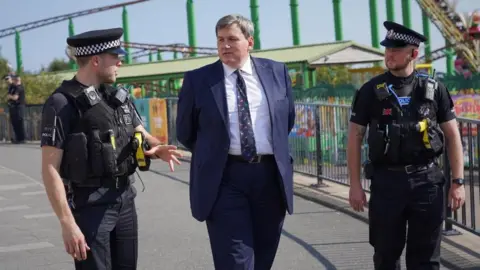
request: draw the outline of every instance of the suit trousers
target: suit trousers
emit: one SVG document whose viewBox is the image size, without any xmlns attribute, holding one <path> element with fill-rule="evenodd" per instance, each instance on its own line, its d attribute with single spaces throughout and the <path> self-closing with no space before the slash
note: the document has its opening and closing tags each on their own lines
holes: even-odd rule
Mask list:
<svg viewBox="0 0 480 270">
<path fill-rule="evenodd" d="M 211 213 L 206 222 L 210 240 L 215 269 L 220 270 L 266 270 L 271 269 L 278 247 L 286 211 L 285 203 L 281 191 L 281 180 L 274 157 L 258 163 L 248 163 L 231 159 L 227 163 L 219 190 L 218 196 Z"/>
</svg>

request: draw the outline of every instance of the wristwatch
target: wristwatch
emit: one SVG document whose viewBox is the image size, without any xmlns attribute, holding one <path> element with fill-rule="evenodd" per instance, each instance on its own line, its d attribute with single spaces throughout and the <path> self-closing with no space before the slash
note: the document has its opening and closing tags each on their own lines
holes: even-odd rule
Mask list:
<svg viewBox="0 0 480 270">
<path fill-rule="evenodd" d="M 457 179 L 452 179 L 452 183 L 459 185 L 463 185 L 465 181 L 464 180 L 463 178 L 455 178 Z"/>
</svg>

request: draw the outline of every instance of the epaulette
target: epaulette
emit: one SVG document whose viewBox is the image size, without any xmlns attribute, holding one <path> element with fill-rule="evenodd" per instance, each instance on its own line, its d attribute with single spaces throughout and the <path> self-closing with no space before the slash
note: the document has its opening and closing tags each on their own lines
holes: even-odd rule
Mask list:
<svg viewBox="0 0 480 270">
<path fill-rule="evenodd" d="M 390 96 L 391 94 L 388 89 L 386 82 L 382 82 L 384 83 L 377 84 L 375 87 L 375 93 L 376 95 L 379 100 L 383 100 Z"/>
<path fill-rule="evenodd" d="M 59 92 L 68 96 L 69 97 L 76 99 L 81 96 L 84 92 L 84 89 L 77 83 L 72 80 L 64 80 L 56 92 Z"/>
</svg>

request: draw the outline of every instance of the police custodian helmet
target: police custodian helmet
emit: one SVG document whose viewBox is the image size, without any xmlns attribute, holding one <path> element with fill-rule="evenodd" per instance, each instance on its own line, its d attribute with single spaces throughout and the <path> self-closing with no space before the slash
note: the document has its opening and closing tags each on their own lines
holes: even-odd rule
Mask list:
<svg viewBox="0 0 480 270">
<path fill-rule="evenodd" d="M 67 38 L 67 43 L 70 47 L 70 52 L 72 56 L 77 57 L 84 57 L 96 55 L 104 53 L 108 53 L 122 55 L 126 54 L 125 50 L 121 48 L 121 41 L 120 39 L 123 34 L 123 28 L 112 28 L 108 29 L 89 31 Z"/>
<path fill-rule="evenodd" d="M 384 40 L 380 44 L 385 47 L 390 48 L 398 48 L 408 46 L 408 45 L 419 46 L 421 42 L 427 41 L 427 38 L 421 34 L 404 26 L 394 22 L 390 21 L 385 21 L 384 26 L 387 30 L 387 34 Z"/>
</svg>

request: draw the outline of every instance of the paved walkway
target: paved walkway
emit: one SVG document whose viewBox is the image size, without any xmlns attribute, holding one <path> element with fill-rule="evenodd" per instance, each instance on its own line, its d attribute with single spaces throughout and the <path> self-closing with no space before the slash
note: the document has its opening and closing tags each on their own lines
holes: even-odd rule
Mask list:
<svg viewBox="0 0 480 270">
<path fill-rule="evenodd" d="M 50 207 L 41 182 L 40 169 L 40 148 L 35 145 L 24 145 L 20 146 L 0 145 L 0 270 L 21 269 L 72 269 L 72 261 L 64 251 L 59 224 Z M 137 203 L 139 218 L 140 247 L 139 252 L 139 269 L 181 270 L 194 269 L 213 269 L 205 223 L 196 222 L 190 215 L 188 196 L 188 164 L 180 166 L 176 173 L 169 173 L 167 167 L 160 163 L 153 163 L 152 172 L 140 173 L 146 187 L 145 192 L 141 192 L 141 184 L 138 180 L 136 184 L 138 190 Z M 373 269 L 372 260 L 372 249 L 368 243 L 368 228 L 364 222 L 340 211 L 332 209 L 296 196 L 295 203 L 295 214 L 287 217 L 277 257 L 273 269 L 284 270 L 335 269 Z"/>
</svg>

